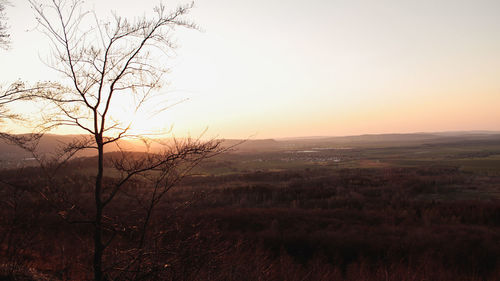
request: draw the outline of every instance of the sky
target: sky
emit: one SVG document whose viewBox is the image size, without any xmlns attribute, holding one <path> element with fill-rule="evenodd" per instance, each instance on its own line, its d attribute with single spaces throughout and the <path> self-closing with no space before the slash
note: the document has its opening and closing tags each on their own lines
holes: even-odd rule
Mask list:
<svg viewBox="0 0 500 281">
<path fill-rule="evenodd" d="M 178 29 L 174 37 L 178 47 L 169 59 L 170 74 L 166 77 L 169 87 L 162 90 L 171 103 L 183 102 L 156 116 L 137 116 L 137 126 L 154 130 L 153 125 L 172 129 L 176 135 L 197 135 L 204 131 L 210 136 L 229 138 L 270 138 L 312 136 L 333 136 L 380 133 L 395 133 L 476 130 L 500 130 L 500 0 L 376 0 L 270 0 L 197 0 L 189 17 L 201 27 L 201 31 Z M 16 0 L 7 10 L 13 47 L 8 51 L 0 50 L 0 82 L 5 84 L 18 79 L 26 81 L 56 80 L 61 78 L 41 61 L 50 55 L 49 43 L 35 27 L 34 15 L 26 1 Z M 111 11 L 124 16 L 134 17 L 149 13 L 159 1 L 87 0 L 86 4 L 101 17 L 109 16 Z M 174 7 L 183 1 L 168 1 L 166 6 Z"/>
</svg>

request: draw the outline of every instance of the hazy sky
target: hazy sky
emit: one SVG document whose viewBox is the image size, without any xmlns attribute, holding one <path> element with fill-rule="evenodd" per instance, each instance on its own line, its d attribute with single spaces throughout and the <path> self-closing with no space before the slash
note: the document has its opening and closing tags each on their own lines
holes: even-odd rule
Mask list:
<svg viewBox="0 0 500 281">
<path fill-rule="evenodd" d="M 152 120 L 142 120 L 138 124 L 173 124 L 177 135 L 189 132 L 196 134 L 208 126 L 209 135 L 229 138 L 253 136 L 257 138 L 296 136 L 340 135 L 374 133 L 464 130 L 500 130 L 500 1 L 496 0 L 341 0 L 256 0 L 250 1 L 228 0 L 197 0 L 190 17 L 203 28 L 203 32 L 179 30 L 177 38 L 178 47 L 169 78 L 170 87 L 165 90 L 172 100 L 190 99 Z M 48 42 L 36 31 L 27 31 L 35 26 L 33 15 L 26 1 L 15 0 L 8 13 L 13 43 L 10 51 L 0 51 L 0 78 L 3 83 L 20 78 L 29 81 L 58 79 L 38 58 L 48 56 Z M 108 0 L 104 1 L 88 0 L 100 15 L 107 15 L 110 9 L 121 15 L 140 15 L 151 10 L 158 0 L 129 1 Z M 182 1 L 168 1 L 167 5 L 174 6 Z"/>
</svg>

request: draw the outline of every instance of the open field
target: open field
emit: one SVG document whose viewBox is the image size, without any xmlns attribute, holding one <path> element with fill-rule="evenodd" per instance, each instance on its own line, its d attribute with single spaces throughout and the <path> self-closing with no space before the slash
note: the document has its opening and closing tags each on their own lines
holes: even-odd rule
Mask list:
<svg viewBox="0 0 500 281">
<path fill-rule="evenodd" d="M 384 141 L 374 142 L 369 140 L 353 142 L 345 141 L 340 138 L 328 141 L 286 141 L 267 147 L 268 151 L 262 153 L 259 148 L 247 149 L 238 149 L 233 153 L 229 153 L 205 162 L 197 172 L 211 174 L 221 174 L 257 171 L 299 169 L 325 167 L 330 169 L 349 168 L 404 167 L 414 167 L 431 165 L 456 167 L 461 170 L 496 175 L 500 175 L 500 135 L 488 135 L 475 137 L 470 136 L 462 138 L 456 137 L 417 140 L 407 139 L 398 141 L 390 139 Z"/>
</svg>

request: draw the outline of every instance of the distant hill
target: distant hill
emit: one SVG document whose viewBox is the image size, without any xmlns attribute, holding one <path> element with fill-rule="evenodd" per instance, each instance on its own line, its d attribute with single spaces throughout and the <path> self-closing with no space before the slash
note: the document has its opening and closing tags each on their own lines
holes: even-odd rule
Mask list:
<svg viewBox="0 0 500 281">
<path fill-rule="evenodd" d="M 475 140 L 473 141 L 500 142 L 500 132 L 478 131 L 468 131 L 464 132 L 447 132 L 425 133 L 395 134 L 371 134 L 352 136 L 328 137 L 311 137 L 272 139 L 243 140 L 233 139 L 223 140 L 222 145 L 225 147 L 230 147 L 230 153 L 243 153 L 268 152 L 300 149 L 323 148 L 342 148 L 408 146 L 426 144 L 435 144 L 452 143 Z M 31 155 L 15 145 L 9 144 L 0 138 L 0 168 L 14 166 L 23 161 L 30 159 Z M 39 146 L 39 152 L 44 153 L 53 153 L 75 139 L 85 137 L 81 135 L 61 135 L 47 134 L 41 140 Z M 144 152 L 147 147 L 139 140 L 121 140 L 116 144 L 107 146 L 106 152 L 113 152 L 119 150 L 118 145 L 122 150 Z M 162 144 L 167 144 L 173 140 L 170 139 L 152 141 L 149 151 L 157 151 L 164 147 Z M 79 153 L 77 156 L 84 157 L 97 155 L 94 150 L 88 149 Z"/>
<path fill-rule="evenodd" d="M 16 166 L 21 162 L 31 159 L 33 156 L 28 152 L 16 145 L 10 143 L 5 140 L 0 138 L 0 168 Z M 59 151 L 68 144 L 77 139 L 88 137 L 83 135 L 64 135 L 46 134 L 41 138 L 37 147 L 37 153 L 50 155 Z M 120 148 L 121 147 L 128 150 L 138 150 L 138 145 L 124 140 L 119 141 Z M 96 151 L 92 149 L 86 149 L 81 151 L 76 155 L 79 157 L 98 155 Z M 106 150 L 106 152 L 118 151 L 118 147 L 115 145 L 109 145 Z"/>
<path fill-rule="evenodd" d="M 279 149 L 283 146 L 281 143 L 273 139 L 269 139 L 247 140 L 230 139 L 228 140 L 224 140 L 222 144 L 225 147 L 232 147 L 232 151 L 237 152 L 251 152 L 260 151 L 265 152 Z"/>
<path fill-rule="evenodd" d="M 290 138 L 284 139 L 279 142 L 286 143 L 292 146 L 310 146 L 315 145 L 320 147 L 341 146 L 364 147 L 375 147 L 380 146 L 384 147 L 391 146 L 406 146 L 420 144 L 442 143 L 472 140 L 500 140 L 500 132 L 478 131 L 472 131 L 468 132 L 448 132 L 426 133 L 389 134 L 369 134 L 353 136 L 327 137 L 298 138 L 294 139 Z"/>
<path fill-rule="evenodd" d="M 397 142 L 418 141 L 434 139 L 440 137 L 436 135 L 428 133 L 415 133 L 411 134 L 369 134 L 353 136 L 330 137 L 320 139 L 316 138 L 309 140 L 315 142 L 324 142 L 347 143 L 359 143 L 382 142 Z"/>
<path fill-rule="evenodd" d="M 40 140 L 38 147 L 38 151 L 42 153 L 52 153 L 70 143 L 76 139 L 83 138 L 87 136 L 81 135 L 67 135 L 45 134 Z M 0 138 L 0 155 L 7 153 L 25 153 L 25 151 L 16 145 L 10 143 Z M 90 150 L 82 152 L 84 153 L 82 154 L 89 155 L 95 154 Z M 128 145 L 126 141 L 122 141 L 123 145 Z M 110 145 L 111 150 L 115 150 L 117 148 L 113 149 Z"/>
</svg>

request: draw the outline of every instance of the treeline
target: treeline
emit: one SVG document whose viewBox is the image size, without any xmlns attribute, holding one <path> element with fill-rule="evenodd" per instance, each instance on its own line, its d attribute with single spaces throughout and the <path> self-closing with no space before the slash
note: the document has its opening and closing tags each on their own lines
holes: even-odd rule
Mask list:
<svg viewBox="0 0 500 281">
<path fill-rule="evenodd" d="M 148 256 L 142 261 L 141 274 L 127 272 L 123 265 L 135 257 L 134 246 L 141 236 L 140 204 L 134 203 L 148 187 L 147 182 L 134 181 L 124 186 L 124 194 L 113 202 L 109 219 L 123 227 L 105 259 L 116 280 L 493 280 L 500 280 L 500 225 L 499 178 L 473 175 L 452 167 L 437 166 L 412 168 L 343 169 L 339 170 L 318 169 L 195 177 L 187 177 L 154 212 L 149 232 Z M 54 207 L 36 193 L 37 187 L 43 184 L 42 177 L 37 177 L 37 169 L 1 172 L 2 181 L 12 183 L 1 185 L 1 228 L 2 274 L 9 280 L 91 280 L 91 258 L 86 249 L 91 246 L 91 230 L 78 223 L 70 223 L 71 214 L 54 213 Z M 69 165 L 58 181 L 68 201 L 79 202 L 80 212 L 92 212 L 92 177 L 80 173 Z"/>
</svg>

